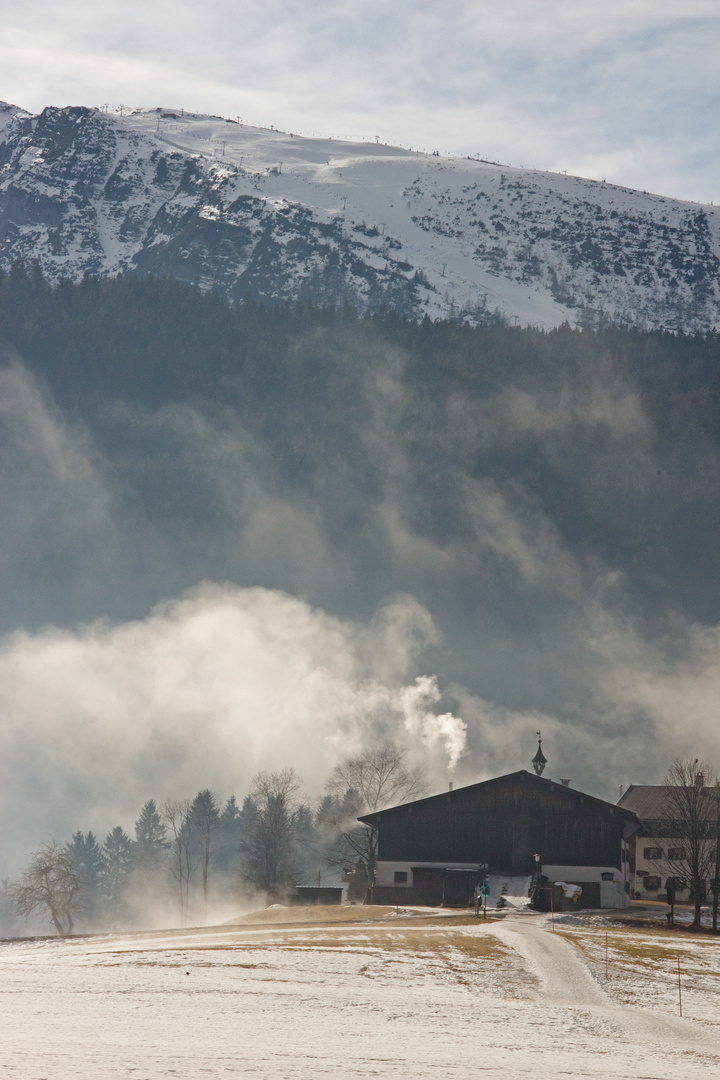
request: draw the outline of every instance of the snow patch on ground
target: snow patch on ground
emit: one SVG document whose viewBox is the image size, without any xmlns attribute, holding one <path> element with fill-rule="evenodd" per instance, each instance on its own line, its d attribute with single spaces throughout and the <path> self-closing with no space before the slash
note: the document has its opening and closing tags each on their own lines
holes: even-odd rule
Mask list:
<svg viewBox="0 0 720 1080">
<path fill-rule="evenodd" d="M 490 892 L 487 902 L 487 908 L 509 908 L 518 910 L 528 907 L 530 902 L 528 895 L 532 878 L 526 875 L 521 876 L 495 875 L 491 874 L 488 878 Z"/>
<path fill-rule="evenodd" d="M 611 977 L 598 970 L 605 932 L 572 926 L 553 934 L 542 917 L 519 911 L 498 922 L 462 924 L 452 920 L 418 926 L 415 920 L 304 928 L 223 928 L 178 932 L 0 943 L 0 1010 L 0 1077 L 111 1080 L 130 1076 L 150 1080 L 248 1075 L 259 1078 L 382 1077 L 415 1080 L 421 1075 L 463 1080 L 483 1074 L 513 1078 L 545 1076 L 685 1078 L 717 1077 L 720 1064 L 717 942 L 680 944 L 687 980 L 685 1016 L 680 1021 L 665 967 L 657 963 L 634 966 L 627 952 L 637 935 L 625 932 L 611 947 Z M 624 1002 L 634 986 L 639 1001 Z"/>
</svg>

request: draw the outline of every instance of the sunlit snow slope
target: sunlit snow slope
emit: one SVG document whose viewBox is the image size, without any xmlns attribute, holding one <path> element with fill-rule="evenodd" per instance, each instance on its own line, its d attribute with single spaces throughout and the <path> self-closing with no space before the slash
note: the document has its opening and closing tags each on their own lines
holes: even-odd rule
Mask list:
<svg viewBox="0 0 720 1080">
<path fill-rule="evenodd" d="M 720 229 L 716 209 L 575 177 L 513 168 L 469 159 L 440 157 L 389 146 L 304 138 L 285 132 L 254 128 L 230 120 L 161 109 L 121 116 L 84 108 L 47 109 L 35 117 L 13 106 L 0 106 L 0 265 L 36 260 L 52 279 L 130 270 L 178 277 L 235 298 L 348 302 L 377 311 L 384 304 L 414 317 L 459 315 L 477 321 L 496 315 L 527 325 L 592 324 L 604 319 L 645 328 L 710 329 L 718 324 Z"/>
</svg>

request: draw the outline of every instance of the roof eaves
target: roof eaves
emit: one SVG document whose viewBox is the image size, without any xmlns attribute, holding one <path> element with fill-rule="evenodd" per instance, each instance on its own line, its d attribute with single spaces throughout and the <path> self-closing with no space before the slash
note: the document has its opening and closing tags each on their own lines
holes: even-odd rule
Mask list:
<svg viewBox="0 0 720 1080">
<path fill-rule="evenodd" d="M 452 790 L 394 806 L 359 817 L 357 820 L 375 827 L 381 815 L 398 812 L 411 807 L 417 807 L 438 802 L 442 800 L 448 801 L 461 794 L 492 784 L 517 778 L 521 776 L 526 777 L 533 783 L 541 785 L 549 785 L 563 792 L 617 811 L 631 820 L 639 820 L 636 812 L 570 787 L 548 777 L 541 777 L 522 769 L 511 773 Z"/>
</svg>

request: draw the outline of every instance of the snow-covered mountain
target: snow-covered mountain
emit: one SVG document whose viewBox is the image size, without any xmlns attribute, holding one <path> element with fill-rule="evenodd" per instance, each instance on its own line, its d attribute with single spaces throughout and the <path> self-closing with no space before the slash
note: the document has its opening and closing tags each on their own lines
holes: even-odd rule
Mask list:
<svg viewBox="0 0 720 1080">
<path fill-rule="evenodd" d="M 508 167 L 484 161 L 429 155 L 391 146 L 306 138 L 286 132 L 250 127 L 232 120 L 162 109 L 119 115 L 86 108 L 48 108 L 36 117 L 10 104 L 0 106 L 0 266 L 36 260 L 51 279 L 132 271 L 171 276 L 212 288 L 229 298 L 333 300 L 376 310 L 384 304 L 411 316 L 462 316 L 475 320 L 498 314 L 510 321 L 548 327 L 562 323 L 591 324 L 603 318 L 638 327 L 704 330 L 720 325 L 720 224 L 715 207 L 685 202 L 581 178 Z"/>
</svg>

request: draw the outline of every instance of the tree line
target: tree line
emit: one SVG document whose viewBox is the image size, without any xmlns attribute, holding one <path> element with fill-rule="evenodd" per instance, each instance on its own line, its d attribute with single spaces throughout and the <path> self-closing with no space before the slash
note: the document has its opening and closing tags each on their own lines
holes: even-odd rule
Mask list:
<svg viewBox="0 0 720 1080">
<path fill-rule="evenodd" d="M 467 491 L 490 484 L 512 502 L 520 497 L 546 515 L 576 557 L 594 557 L 620 571 L 638 609 L 652 622 L 668 608 L 696 619 L 714 619 L 718 606 L 717 483 L 720 460 L 720 335 L 633 331 L 610 326 L 596 329 L 470 326 L 449 320 L 416 322 L 389 311 L 361 315 L 349 308 L 234 303 L 176 281 L 130 276 L 49 284 L 38 270 L 17 265 L 0 276 L 0 353 L 20 360 L 74 426 L 78 421 L 112 478 L 124 511 L 141 517 L 171 550 L 177 577 L 166 576 L 157 599 L 182 578 L 244 579 L 251 554 L 244 544 L 220 545 L 200 557 L 180 539 L 214 515 L 213 528 L 241 533 L 222 486 L 215 492 L 195 465 L 204 440 L 167 421 L 172 405 L 202 416 L 204 430 L 253 448 L 231 483 L 238 500 L 243 497 L 243 477 L 252 474 L 271 497 L 314 506 L 332 554 L 338 553 L 353 604 L 367 606 L 394 591 L 408 591 L 437 611 L 448 593 L 410 575 L 385 540 L 383 505 L 391 479 L 393 499 L 416 534 L 426 540 L 464 543 L 476 528 Z M 138 606 L 103 594 L 93 607 L 72 581 L 82 575 L 69 544 L 60 587 L 51 595 L 21 546 L 0 573 L 0 586 L 15 591 L 21 574 L 27 582 L 19 602 L 31 620 L 36 607 L 50 602 L 52 621 L 93 619 L 99 609 L 122 618 L 139 614 Z M 474 589 L 479 578 L 461 563 L 457 591 Z M 370 557 L 378 571 L 370 580 L 365 568 Z M 319 590 L 313 600 L 326 606 L 327 594 Z M 455 611 L 441 629 L 451 634 Z"/>
<path fill-rule="evenodd" d="M 348 900 L 363 902 L 374 877 L 377 860 L 377 829 L 359 822 L 358 817 L 422 795 L 427 787 L 422 770 L 407 767 L 405 750 L 390 742 L 336 765 L 328 779 L 324 793 L 313 808 L 303 797 L 301 779 L 293 768 L 258 773 L 240 807 L 232 794 L 222 806 L 214 793 L 206 788 L 191 799 L 146 800 L 135 822 L 133 838 L 119 824 L 110 830 L 102 844 L 92 832 L 76 831 L 65 844 L 52 839 L 38 845 L 18 878 L 4 882 L 0 894 L 0 915 L 45 921 L 64 937 L 79 929 L 87 932 L 142 927 L 153 920 L 153 911 L 182 925 L 207 922 L 214 904 L 282 901 L 292 894 L 296 885 L 315 883 L 323 873 L 343 874 L 348 883 Z M 699 759 L 673 761 L 662 788 L 661 818 L 646 824 L 640 834 L 674 845 L 663 850 L 655 869 L 665 880 L 670 904 L 685 890 L 693 907 L 692 929 L 699 930 L 710 887 L 713 932 L 717 932 L 720 895 L 720 779 Z"/>
<path fill-rule="evenodd" d="M 475 327 L 454 319 L 414 320 L 389 309 L 360 313 L 350 306 L 277 303 L 267 307 L 250 299 L 231 304 L 215 294 L 175 280 L 127 274 L 105 279 L 86 275 L 81 282 L 48 283 L 37 265 L 27 267 L 18 261 L 8 273 L 0 268 L 0 339 L 15 348 L 35 371 L 44 375 L 61 403 L 77 405 L 108 395 L 140 399 L 149 405 L 162 400 L 236 390 L 255 407 L 259 397 L 317 397 L 324 375 L 330 391 L 343 369 L 343 353 L 351 346 L 391 345 L 406 350 L 405 381 L 434 393 L 462 385 L 467 392 L 487 393 L 510 377 L 549 379 L 554 374 L 570 380 L 583 369 L 597 371 L 609 357 L 663 411 L 688 394 L 702 424 L 716 422 L 720 387 L 720 332 L 686 335 L 668 331 L 641 331 L 614 326 L 576 329 L 566 323 L 554 329 L 509 326 L 501 321 Z M 300 339 L 308 339 L 308 348 L 296 348 Z"/>
<path fill-rule="evenodd" d="M 204 789 L 191 799 L 147 800 L 138 814 L 132 836 L 117 824 L 102 841 L 91 831 L 76 831 L 69 841 L 45 840 L 30 855 L 24 870 L 13 880 L 4 883 L 0 901 L 9 915 L 48 923 L 63 937 L 78 930 L 93 932 L 147 925 L 158 911 L 180 923 L 206 922 L 214 905 L 285 899 L 297 886 L 343 872 L 348 884 L 348 899 L 362 902 L 374 873 L 377 856 L 377 830 L 358 822 L 358 816 L 422 794 L 426 785 L 421 771 L 407 767 L 405 750 L 390 742 L 336 765 L 315 807 L 303 798 L 301 778 L 293 768 L 258 773 L 240 806 L 233 794 L 222 804 L 213 791 Z"/>
</svg>

